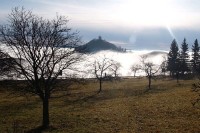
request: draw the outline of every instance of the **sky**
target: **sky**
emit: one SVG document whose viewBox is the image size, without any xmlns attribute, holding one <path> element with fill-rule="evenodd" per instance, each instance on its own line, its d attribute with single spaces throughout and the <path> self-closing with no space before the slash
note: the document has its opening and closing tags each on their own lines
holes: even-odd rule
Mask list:
<svg viewBox="0 0 200 133">
<path fill-rule="evenodd" d="M 35 14 L 50 19 L 55 18 L 56 14 L 66 16 L 70 20 L 69 24 L 74 30 L 79 31 L 79 34 L 82 38 L 83 44 L 91 40 L 100 36 L 104 39 L 117 45 L 127 49 L 140 50 L 169 50 L 172 40 L 175 38 L 180 46 L 185 37 L 190 48 L 193 44 L 195 39 L 200 40 L 200 0 L 0 0 L 0 24 L 5 24 L 7 21 L 7 17 L 13 7 L 23 7 L 28 10 L 30 10 Z"/>
</svg>

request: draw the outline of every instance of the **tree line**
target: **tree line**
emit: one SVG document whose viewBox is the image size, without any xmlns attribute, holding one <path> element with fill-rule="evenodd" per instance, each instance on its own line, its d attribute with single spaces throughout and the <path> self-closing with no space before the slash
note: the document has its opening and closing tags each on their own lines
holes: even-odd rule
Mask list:
<svg viewBox="0 0 200 133">
<path fill-rule="evenodd" d="M 187 42 L 185 38 L 184 39 L 182 43 L 180 48 L 179 48 L 176 40 L 174 39 L 171 44 L 170 50 L 168 54 L 167 62 L 167 66 L 166 70 L 169 71 L 170 76 L 173 77 L 177 78 L 177 82 L 179 78 L 179 77 L 183 77 L 186 75 L 191 74 L 196 75 L 200 73 L 200 54 L 198 41 L 197 39 L 195 40 L 193 45 L 192 46 L 192 54 L 190 58 L 189 51 L 189 50 Z"/>
</svg>

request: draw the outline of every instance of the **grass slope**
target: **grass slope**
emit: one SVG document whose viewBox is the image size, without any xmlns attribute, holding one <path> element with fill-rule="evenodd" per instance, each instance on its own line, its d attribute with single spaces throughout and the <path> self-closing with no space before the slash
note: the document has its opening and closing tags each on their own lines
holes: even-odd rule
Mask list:
<svg viewBox="0 0 200 133">
<path fill-rule="evenodd" d="M 194 100 L 196 95 L 191 90 L 191 85 L 194 81 L 190 80 L 184 81 L 180 81 L 181 85 L 177 85 L 175 80 L 161 80 L 153 81 L 153 89 L 147 92 L 146 91 L 147 79 L 126 79 L 121 81 L 105 82 L 103 84 L 103 91 L 99 94 L 95 94 L 98 90 L 98 83 L 89 80 L 85 85 L 75 85 L 69 90 L 70 95 L 63 97 L 50 100 L 50 122 L 52 126 L 47 132 L 58 133 L 76 133 L 74 132 L 83 133 L 144 133 L 148 132 L 152 133 L 159 132 L 175 132 L 179 133 L 190 132 L 196 133 L 200 131 L 200 110 L 192 106 L 191 101 Z M 42 104 L 38 98 L 33 96 L 29 97 L 10 95 L 9 87 L 1 85 L 0 92 L 0 132 L 29 132 L 41 125 Z"/>
</svg>

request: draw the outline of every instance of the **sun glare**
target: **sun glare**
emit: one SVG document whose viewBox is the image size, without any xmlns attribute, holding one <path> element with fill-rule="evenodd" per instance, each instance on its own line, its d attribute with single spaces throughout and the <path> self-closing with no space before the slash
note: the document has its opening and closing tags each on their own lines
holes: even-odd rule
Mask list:
<svg viewBox="0 0 200 133">
<path fill-rule="evenodd" d="M 123 2 L 122 2 L 115 6 L 114 8 L 115 14 L 113 18 L 114 19 L 116 19 L 119 23 L 119 21 L 124 24 L 138 26 L 165 26 L 170 25 L 174 18 L 174 14 L 173 13 L 175 9 L 171 3 L 171 0 L 153 0 L 149 1 L 145 0 L 128 0 Z"/>
</svg>

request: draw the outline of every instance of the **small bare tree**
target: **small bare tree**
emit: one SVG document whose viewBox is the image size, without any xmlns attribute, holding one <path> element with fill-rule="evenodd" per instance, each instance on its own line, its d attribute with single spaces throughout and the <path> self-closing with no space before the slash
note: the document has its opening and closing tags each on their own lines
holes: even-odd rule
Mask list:
<svg viewBox="0 0 200 133">
<path fill-rule="evenodd" d="M 131 71 L 134 72 L 134 77 L 136 77 L 136 75 L 137 71 L 141 69 L 142 67 L 142 66 L 138 64 L 135 64 L 131 66 Z"/>
<path fill-rule="evenodd" d="M 162 72 L 165 77 L 167 70 L 167 56 L 164 55 L 162 56 L 163 60 L 160 66 Z"/>
<path fill-rule="evenodd" d="M 149 82 L 148 85 L 148 90 L 152 89 L 151 88 L 151 83 L 152 79 L 159 70 L 161 68 L 157 68 L 155 64 L 154 64 L 148 60 L 147 56 L 141 56 L 141 61 L 143 65 L 143 69 L 145 72 Z"/>
<path fill-rule="evenodd" d="M 21 91 L 32 93 L 39 96 L 43 103 L 43 117 L 42 128 L 49 128 L 49 99 L 51 95 L 55 90 L 55 85 L 58 81 L 57 79 L 61 72 L 68 69 L 73 70 L 74 66 L 73 65 L 80 61 L 81 55 L 76 53 L 72 48 L 67 48 L 78 44 L 80 40 L 77 33 L 73 32 L 68 27 L 68 21 L 65 17 L 59 16 L 52 20 L 44 19 L 23 8 L 14 8 L 9 16 L 9 24 L 0 27 L 0 42 L 7 45 L 11 50 L 17 59 L 15 62 L 16 66 L 15 70 L 24 76 L 27 82 L 28 86 Z"/>
<path fill-rule="evenodd" d="M 113 74 L 111 75 L 114 75 L 114 78 L 117 79 L 119 78 L 119 71 L 121 67 L 121 64 L 120 63 L 116 61 L 112 61 L 112 65 L 113 64 L 109 69 Z"/>
<path fill-rule="evenodd" d="M 93 73 L 98 81 L 99 81 L 99 89 L 98 93 L 100 93 L 102 90 L 102 83 L 103 79 L 107 76 L 108 72 L 109 74 L 110 72 L 111 69 L 110 69 L 113 65 L 113 60 L 110 59 L 105 57 L 106 56 L 102 57 L 104 58 L 96 59 L 92 65 Z"/>
</svg>

